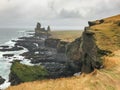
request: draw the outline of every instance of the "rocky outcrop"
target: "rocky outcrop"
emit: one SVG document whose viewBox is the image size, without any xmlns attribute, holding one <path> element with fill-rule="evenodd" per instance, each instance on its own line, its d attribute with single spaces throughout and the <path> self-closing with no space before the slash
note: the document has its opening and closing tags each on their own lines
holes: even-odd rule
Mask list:
<svg viewBox="0 0 120 90">
<path fill-rule="evenodd" d="M 23 48 L 15 45 L 15 46 L 10 48 L 6 46 L 1 46 L 4 48 L 0 49 L 0 51 L 16 51 L 23 50 Z"/>
<path fill-rule="evenodd" d="M 66 52 L 68 57 L 75 62 L 79 62 L 80 63 L 76 65 L 79 65 L 80 69 L 81 72 L 88 73 L 92 72 L 95 68 L 100 68 L 101 66 L 101 61 L 99 57 L 98 58 L 99 54 L 98 52 L 99 50 L 96 44 L 94 35 L 95 33 L 90 30 L 86 30 L 85 28 L 85 30 L 80 38 L 76 39 L 75 41 L 71 43 L 67 46 L 67 50 Z"/>
<path fill-rule="evenodd" d="M 88 22 L 89 26 L 92 26 L 100 24 L 104 22 L 104 20 L 102 18 L 101 20 L 91 21 Z"/>
<path fill-rule="evenodd" d="M 47 27 L 47 28 L 48 33 L 49 32 L 51 31 L 50 26 Z"/>
<path fill-rule="evenodd" d="M 83 51 L 79 50 L 83 47 L 80 46 L 81 42 L 81 38 L 77 38 L 76 40 L 71 43 L 67 45 L 67 49 L 66 52 L 67 56 L 71 59 L 69 60 L 78 61 L 79 60 L 81 56 L 81 52 Z"/>
<path fill-rule="evenodd" d="M 57 46 L 60 42 L 60 39 L 57 39 L 49 38 L 45 40 L 45 45 L 46 47 L 57 48 Z"/>
<path fill-rule="evenodd" d="M 57 52 L 60 53 L 65 53 L 67 44 L 69 43 L 64 41 L 59 41 L 61 42 L 57 45 Z"/>
<path fill-rule="evenodd" d="M 116 21 L 115 24 L 118 24 L 116 25 L 120 26 L 120 20 Z"/>
<path fill-rule="evenodd" d="M 38 22 L 35 29 L 35 32 L 40 31 L 41 31 L 45 32 L 45 28 L 42 28 L 40 23 Z"/>
<path fill-rule="evenodd" d="M 35 36 L 43 35 L 44 34 L 48 36 L 50 35 L 49 33 L 51 30 L 49 25 L 47 28 L 46 30 L 44 27 L 41 27 L 41 24 L 38 22 L 35 29 Z"/>
<path fill-rule="evenodd" d="M 14 54 L 3 54 L 3 57 L 10 57 L 14 56 Z"/>
<path fill-rule="evenodd" d="M 11 82 L 11 85 L 17 85 L 23 82 L 20 78 L 19 80 L 19 77 L 13 72 L 12 71 L 9 75 L 9 82 Z"/>
<path fill-rule="evenodd" d="M 4 83 L 5 82 L 5 78 L 4 80 L 0 75 L 0 85 Z"/>
<path fill-rule="evenodd" d="M 81 72 L 89 73 L 93 71 L 95 67 L 96 68 L 100 68 L 100 64 L 101 66 L 100 62 L 100 58 L 98 58 L 98 54 L 97 51 L 98 53 L 98 48 L 95 42 L 95 39 L 93 35 L 94 35 L 94 33 L 90 31 L 85 31 L 83 32 L 82 41 L 83 39 L 82 44 L 82 52 L 81 56 L 83 57 L 81 57 L 82 65 Z"/>
</svg>

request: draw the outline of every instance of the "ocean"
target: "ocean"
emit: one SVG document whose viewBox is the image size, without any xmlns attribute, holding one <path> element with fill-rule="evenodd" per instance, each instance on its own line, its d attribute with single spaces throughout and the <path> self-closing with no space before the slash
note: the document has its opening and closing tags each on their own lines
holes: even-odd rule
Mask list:
<svg viewBox="0 0 120 90">
<path fill-rule="evenodd" d="M 0 51 L 0 76 L 1 76 L 5 79 L 6 79 L 5 83 L 1 85 L 0 84 L 0 89 L 4 89 L 8 87 L 10 84 L 10 82 L 8 82 L 10 70 L 11 64 L 10 62 L 14 60 L 13 59 L 24 60 L 23 62 L 23 63 L 27 63 L 30 64 L 25 60 L 23 59 L 25 58 L 21 56 L 18 54 L 22 54 L 22 53 L 27 51 L 28 50 L 24 48 L 24 50 L 17 51 L 13 51 L 5 52 Z M 0 47 L 1 45 L 14 46 L 15 43 L 10 40 L 14 40 L 18 39 L 18 37 L 28 36 L 27 35 L 29 36 L 28 33 L 28 31 L 32 31 L 30 29 L 26 29 L 14 28 L 0 28 Z M 3 57 L 3 54 L 14 54 L 14 57 L 7 58 Z"/>
</svg>

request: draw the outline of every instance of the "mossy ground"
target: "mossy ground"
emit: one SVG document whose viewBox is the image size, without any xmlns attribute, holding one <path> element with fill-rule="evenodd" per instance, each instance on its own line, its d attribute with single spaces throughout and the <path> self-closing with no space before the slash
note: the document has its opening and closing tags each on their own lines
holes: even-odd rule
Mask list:
<svg viewBox="0 0 120 90">
<path fill-rule="evenodd" d="M 29 66 L 19 63 L 21 62 L 15 61 L 12 66 L 11 68 L 11 72 L 17 75 L 17 76 L 22 82 L 26 82 L 31 81 L 43 79 L 45 78 L 45 75 L 46 77 L 48 73 L 47 72 L 43 67 L 39 66 Z"/>
</svg>

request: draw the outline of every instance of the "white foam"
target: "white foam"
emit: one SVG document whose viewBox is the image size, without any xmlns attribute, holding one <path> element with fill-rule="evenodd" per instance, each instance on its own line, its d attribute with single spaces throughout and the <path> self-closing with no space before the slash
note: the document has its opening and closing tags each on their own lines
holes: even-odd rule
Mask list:
<svg viewBox="0 0 120 90">
<path fill-rule="evenodd" d="M 35 65 L 29 62 L 31 61 L 27 59 L 23 59 L 20 63 L 31 66 L 33 66 Z"/>
<path fill-rule="evenodd" d="M 21 54 L 28 51 L 25 47 L 23 50 L 15 51 L 14 51 L 0 52 L 0 76 L 1 76 L 5 79 L 6 79 L 5 83 L 1 85 L 0 84 L 0 89 L 4 89 L 8 87 L 10 84 L 10 82 L 8 82 L 10 70 L 10 68 L 12 64 L 9 62 L 12 62 L 14 60 L 23 60 L 22 64 L 23 63 L 24 64 L 31 65 L 33 65 L 29 63 L 31 62 L 29 60 L 25 60 L 23 56 L 20 56 L 20 54 Z M 14 56 L 13 57 L 9 57 L 7 58 L 3 57 L 3 54 L 14 54 Z M 14 43 L 10 41 L 4 44 L 11 46 L 14 46 L 15 43 Z"/>
<path fill-rule="evenodd" d="M 0 85 L 0 89 L 4 90 L 5 89 L 10 86 L 10 81 L 9 83 L 7 79 L 4 83 L 5 84 Z"/>
<path fill-rule="evenodd" d="M 26 59 L 22 56 L 19 55 L 21 54 L 28 51 L 26 48 L 23 48 L 23 50 L 15 51 L 11 51 L 1 52 L 0 50 L 0 76 L 5 79 L 7 80 L 3 83 L 5 84 L 0 85 L 0 89 L 4 89 L 3 90 L 7 88 L 9 85 L 10 87 L 10 82 L 8 82 L 9 78 L 10 68 L 12 64 L 13 63 L 9 63 L 12 62 L 14 60 L 22 60 L 21 63 L 24 64 L 32 66 L 34 65 L 30 63 L 30 60 Z M 2 45 L 12 47 L 15 45 L 15 42 L 12 42 L 11 40 L 3 44 L 0 45 Z M 14 54 L 14 56 L 13 57 L 9 57 L 7 58 L 3 57 L 3 54 Z M 24 33 L 26 31 L 21 31 L 20 33 L 22 37 L 23 35 L 21 34 L 24 34 L 25 36 L 32 36 L 27 34 L 27 35 Z M 11 39 L 14 40 L 20 40 L 18 39 Z"/>
<path fill-rule="evenodd" d="M 11 40 L 7 42 L 2 45 L 10 46 L 10 47 L 15 45 L 15 42 L 12 42 Z"/>
</svg>

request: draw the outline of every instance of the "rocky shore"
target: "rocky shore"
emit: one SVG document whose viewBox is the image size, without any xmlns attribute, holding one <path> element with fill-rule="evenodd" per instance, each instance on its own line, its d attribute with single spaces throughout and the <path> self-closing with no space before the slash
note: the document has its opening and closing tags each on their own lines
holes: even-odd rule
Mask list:
<svg viewBox="0 0 120 90">
<path fill-rule="evenodd" d="M 89 73 L 93 71 L 94 71 L 95 68 L 99 69 L 102 67 L 102 63 L 100 59 L 100 56 L 104 55 L 100 52 L 104 52 L 103 51 L 99 49 L 95 41 L 94 32 L 92 32 L 90 28 L 91 24 L 91 22 L 89 22 L 90 26 L 85 28 L 85 29 L 81 37 L 70 43 L 66 42 L 56 38 L 49 38 L 50 34 L 50 26 L 46 31 L 45 28 L 42 28 L 40 23 L 38 23 L 35 29 L 35 34 L 34 32 L 33 36 L 27 37 L 20 37 L 19 40 L 13 41 L 16 43 L 15 46 L 16 47 L 23 47 L 27 49 L 28 51 L 20 55 L 23 56 L 33 64 L 33 66 L 42 66 L 47 74 L 47 77 L 45 76 L 46 80 L 47 79 L 53 78 L 51 79 L 57 78 L 71 76 L 78 72 L 85 73 Z M 24 81 L 20 80 L 23 78 L 27 78 L 27 75 L 32 74 L 30 73 L 28 74 L 27 72 L 32 72 L 28 69 L 26 69 L 26 68 L 32 68 L 34 67 L 25 66 L 25 68 L 24 70 L 23 68 L 22 70 L 21 64 L 12 66 L 11 69 L 11 72 L 9 76 L 10 79 L 9 80 L 11 83 L 11 85 L 15 85 L 20 83 L 22 82 L 26 82 L 31 80 L 31 78 L 33 78 L 32 80 L 38 80 L 41 78 L 41 74 L 36 77 L 36 73 L 32 73 L 33 76 L 35 76 L 30 78 L 25 81 L 23 80 Z M 18 71 L 24 74 L 25 73 L 26 73 L 24 77 L 22 77 L 20 76 Z M 17 70 L 19 71 L 13 70 L 17 68 L 19 69 Z M 7 48 L 9 47 L 5 47 L 3 48 Z M 99 22 L 102 23 L 102 21 Z M 20 67 L 18 67 L 19 65 L 20 65 Z M 43 78 L 44 76 L 44 75 L 42 76 Z M 93 23 L 92 25 L 94 25 Z"/>
<path fill-rule="evenodd" d="M 53 78 L 58 78 L 63 77 L 70 76 L 79 71 L 74 70 L 73 67 L 75 65 L 70 64 L 72 63 L 70 60 L 70 63 L 65 53 L 66 48 L 64 47 L 69 43 L 65 42 L 64 42 L 58 39 L 49 38 L 50 34 L 50 29 L 49 25 L 47 30 L 46 30 L 42 28 L 41 27 L 40 23 L 38 23 L 35 29 L 35 34 L 34 32 L 33 36 L 27 37 L 19 37 L 19 40 L 14 40 L 15 44 L 16 42 L 15 47 L 23 47 L 27 49 L 28 51 L 20 55 L 26 58 L 25 59 L 29 60 L 33 65 L 34 66 L 41 66 L 45 69 L 48 74 L 46 78 L 46 79 Z M 21 71 L 21 68 L 23 67 L 17 67 L 17 64 L 16 67 L 13 67 L 13 64 L 11 67 L 11 72 L 9 76 L 9 80 L 11 83 L 11 85 L 15 85 L 21 83 L 21 82 L 25 82 L 28 80 L 24 81 L 21 81 L 21 77 L 17 74 L 19 72 L 12 71 L 16 68 L 18 68 L 18 71 L 26 73 L 30 70 L 23 71 L 25 70 Z M 35 78 L 32 80 L 37 80 L 42 76 L 39 76 L 39 78 Z M 3 55 L 6 56 L 11 56 L 9 55 Z M 25 66 L 28 67 L 30 66 Z M 25 75 L 24 77 L 26 77 Z"/>
<path fill-rule="evenodd" d="M 0 75 L 0 85 L 4 83 L 5 82 L 5 78 L 4 80 Z"/>
</svg>

